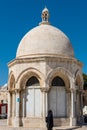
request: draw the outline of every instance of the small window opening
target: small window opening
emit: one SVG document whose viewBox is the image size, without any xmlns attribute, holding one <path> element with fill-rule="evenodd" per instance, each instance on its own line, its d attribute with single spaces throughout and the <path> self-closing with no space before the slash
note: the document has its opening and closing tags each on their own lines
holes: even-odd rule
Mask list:
<svg viewBox="0 0 87 130">
<path fill-rule="evenodd" d="M 65 86 L 65 84 L 63 80 L 59 77 L 58 76 L 56 77 L 52 80 L 52 84 L 50 85 L 55 86 Z"/>
<path fill-rule="evenodd" d="M 37 78 L 34 76 L 31 77 L 31 79 L 30 77 L 26 83 L 26 86 L 39 86 L 39 82 Z"/>
</svg>

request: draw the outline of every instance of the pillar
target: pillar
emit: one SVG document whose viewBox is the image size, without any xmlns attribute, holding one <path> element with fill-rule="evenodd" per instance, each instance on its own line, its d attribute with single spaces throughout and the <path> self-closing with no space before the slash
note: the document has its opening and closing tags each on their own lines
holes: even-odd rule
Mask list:
<svg viewBox="0 0 87 130">
<path fill-rule="evenodd" d="M 71 117 L 74 118 L 75 116 L 75 108 L 74 95 L 74 90 L 71 90 Z"/>
<path fill-rule="evenodd" d="M 42 107 L 43 105 L 42 109 L 43 113 L 43 117 L 45 117 L 46 113 L 45 115 L 46 111 L 45 107 L 46 105 L 46 101 L 45 92 L 44 91 L 42 92 L 43 96 Z"/>
<path fill-rule="evenodd" d="M 12 126 L 14 126 L 15 118 L 16 105 L 15 99 L 16 99 L 15 95 L 15 91 L 12 91 Z"/>
<path fill-rule="evenodd" d="M 84 124 L 83 111 L 83 93 L 81 89 L 80 95 L 81 93 L 80 101 L 81 99 L 80 111 L 81 112 L 80 115 L 80 120 L 81 124 Z"/>
<path fill-rule="evenodd" d="M 46 117 L 48 113 L 48 92 L 44 93 L 46 94 Z"/>
<path fill-rule="evenodd" d="M 43 91 L 43 116 L 46 117 L 48 112 L 48 97 L 47 94 L 48 96 L 47 92 Z"/>
<path fill-rule="evenodd" d="M 15 96 L 15 92 L 12 92 L 12 117 L 15 117 L 15 109 L 16 109 L 15 105 L 16 101 L 15 103 L 16 97 Z"/>
<path fill-rule="evenodd" d="M 83 113 L 83 111 L 82 113 L 83 105 L 83 92 L 81 90 L 81 109 L 80 107 L 81 111 L 81 117 Z"/>
<path fill-rule="evenodd" d="M 20 125 L 20 91 L 18 90 L 16 90 L 16 107 L 15 120 L 14 125 L 15 127 L 19 127 Z"/>
<path fill-rule="evenodd" d="M 45 89 L 45 87 L 42 91 L 43 98 L 42 103 L 43 108 L 42 106 L 43 116 L 43 127 L 47 128 L 46 127 L 46 118 L 48 110 L 48 104 L 47 91 Z"/>
<path fill-rule="evenodd" d="M 8 116 L 7 125 L 12 125 L 12 118 L 11 120 L 12 114 L 12 110 L 11 105 L 12 107 L 12 101 L 11 92 L 9 90 L 8 95 Z"/>
<path fill-rule="evenodd" d="M 71 108 L 70 121 L 70 126 L 76 126 L 76 122 L 75 111 L 75 96 L 76 96 L 74 91 L 76 90 L 72 89 L 71 90 Z"/>
<path fill-rule="evenodd" d="M 71 103 L 70 98 L 71 100 L 70 96 L 70 92 L 66 92 L 67 99 L 66 97 L 67 101 L 66 99 L 67 103 L 67 117 L 71 116 L 70 115 L 70 101 Z"/>
<path fill-rule="evenodd" d="M 76 108 L 76 103 L 75 105 L 76 99 L 76 92 L 75 79 L 73 78 L 70 79 L 70 83 L 71 87 L 70 85 L 71 95 L 71 107 L 70 120 L 70 126 L 76 126 L 77 124 L 75 112 Z"/>
<path fill-rule="evenodd" d="M 22 113 L 23 119 L 26 115 L 26 96 L 25 89 L 22 93 L 22 107 L 21 105 L 22 109 Z"/>
</svg>

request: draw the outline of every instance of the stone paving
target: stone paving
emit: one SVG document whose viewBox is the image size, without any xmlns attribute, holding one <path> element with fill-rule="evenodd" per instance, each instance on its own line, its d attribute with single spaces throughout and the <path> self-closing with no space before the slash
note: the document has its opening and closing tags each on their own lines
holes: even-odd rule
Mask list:
<svg viewBox="0 0 87 130">
<path fill-rule="evenodd" d="M 34 128 L 30 128 L 18 127 L 20 128 L 14 127 L 8 127 L 7 124 L 7 120 L 0 120 L 0 130 L 45 130 L 47 129 Z M 53 130 L 87 130 L 87 125 L 85 125 L 81 127 L 80 126 L 76 127 L 71 127 L 73 128 L 67 127 L 54 127 Z"/>
<path fill-rule="evenodd" d="M 67 127 L 59 127 L 52 129 L 55 130 L 87 130 L 87 126 L 81 126 L 83 127 L 77 126 L 79 127 L 71 127 L 73 128 Z"/>
<path fill-rule="evenodd" d="M 83 126 L 80 128 L 74 130 L 87 130 L 87 126 Z"/>
<path fill-rule="evenodd" d="M 0 130 L 44 130 L 46 129 L 41 129 L 37 128 L 33 129 L 20 127 L 19 128 L 15 128 L 4 126 L 0 126 Z M 59 128 L 54 129 L 56 128 L 52 129 L 54 130 L 87 130 L 87 126 L 84 126 L 82 127 L 74 129 L 76 128 L 68 128 L 63 127 L 61 128 L 62 127 Z"/>
</svg>

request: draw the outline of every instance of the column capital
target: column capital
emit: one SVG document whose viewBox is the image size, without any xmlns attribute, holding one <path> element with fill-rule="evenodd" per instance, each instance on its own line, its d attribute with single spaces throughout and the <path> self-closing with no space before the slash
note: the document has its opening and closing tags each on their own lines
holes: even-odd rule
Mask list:
<svg viewBox="0 0 87 130">
<path fill-rule="evenodd" d="M 15 90 L 10 93 L 15 94 L 16 94 Z"/>
<path fill-rule="evenodd" d="M 13 92 L 9 89 L 8 88 L 8 93 L 12 93 Z"/>
<path fill-rule="evenodd" d="M 48 93 L 49 89 L 48 87 L 45 87 L 41 88 L 41 91 L 46 93 L 47 91 Z"/>
<path fill-rule="evenodd" d="M 76 92 L 76 89 L 74 88 L 70 88 L 71 92 L 72 93 Z"/>
<path fill-rule="evenodd" d="M 79 92 L 83 94 L 84 92 L 84 90 L 83 89 L 79 89 Z"/>
<path fill-rule="evenodd" d="M 22 90 L 19 89 L 15 89 L 15 92 L 18 93 Z"/>
<path fill-rule="evenodd" d="M 74 83 L 73 86 L 72 85 L 70 89 L 72 93 L 73 92 L 74 92 L 78 90 L 78 85 L 77 87 Z"/>
</svg>

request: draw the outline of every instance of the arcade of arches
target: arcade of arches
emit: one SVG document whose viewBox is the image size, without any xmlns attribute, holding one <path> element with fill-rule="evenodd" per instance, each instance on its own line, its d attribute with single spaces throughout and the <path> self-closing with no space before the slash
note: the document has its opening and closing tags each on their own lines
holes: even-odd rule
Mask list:
<svg viewBox="0 0 87 130">
<path fill-rule="evenodd" d="M 43 75 L 38 71 L 34 72 L 34 69 L 29 70 L 25 70 L 25 72 L 21 73 L 20 77 L 18 77 L 17 82 L 16 84 L 15 77 L 13 74 L 13 71 L 10 75 L 9 82 L 9 98 L 8 102 L 9 106 L 8 117 L 9 125 L 11 125 L 15 126 L 15 124 L 19 126 L 23 126 L 32 127 L 33 123 L 32 122 L 36 123 L 35 124 L 35 127 L 45 127 L 45 118 L 47 115 L 48 110 L 50 109 L 53 111 L 54 119 L 54 124 L 56 125 L 73 125 L 72 122 L 76 124 L 76 122 L 78 122 L 81 115 L 82 102 L 81 97 L 81 86 L 82 88 L 81 82 L 81 78 L 79 82 L 80 75 L 79 77 L 78 75 L 75 81 L 72 80 L 74 80 L 69 74 L 69 78 L 67 72 L 63 72 L 62 68 L 60 69 L 55 71 L 55 72 L 51 72 L 48 76 L 46 80 L 45 80 Z M 70 121 L 70 120 L 74 120 L 75 121 Z M 80 86 L 79 84 L 80 82 Z"/>
</svg>

